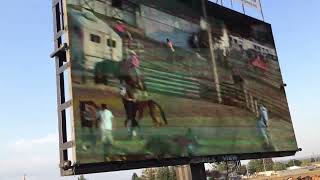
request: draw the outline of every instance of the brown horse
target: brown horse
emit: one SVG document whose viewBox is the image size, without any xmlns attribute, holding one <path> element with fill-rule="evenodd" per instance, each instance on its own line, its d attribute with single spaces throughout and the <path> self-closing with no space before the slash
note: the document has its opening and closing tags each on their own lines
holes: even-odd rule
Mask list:
<svg viewBox="0 0 320 180">
<path fill-rule="evenodd" d="M 168 123 L 166 119 L 166 118 L 165 114 L 163 110 L 159 104 L 152 100 L 147 100 L 145 101 L 137 101 L 137 107 L 138 117 L 138 121 L 142 120 L 144 114 L 144 110 L 147 109 L 149 110 L 149 114 L 152 119 L 153 122 L 156 127 L 160 127 L 164 125 L 164 124 L 167 125 Z M 160 113 L 160 116 L 157 115 L 157 113 Z M 163 121 L 163 122 L 161 121 L 162 119 Z"/>
<path fill-rule="evenodd" d="M 129 69 L 126 63 L 126 61 L 122 61 L 120 65 L 120 72 L 118 77 L 121 83 L 126 85 L 128 88 L 126 89 L 128 94 L 129 98 L 134 100 L 136 106 L 135 110 L 137 111 L 138 115 L 138 121 L 142 120 L 145 110 L 147 109 L 149 110 L 149 114 L 152 119 L 153 122 L 156 127 L 160 127 L 164 124 L 168 124 L 165 114 L 161 106 L 156 102 L 154 100 L 148 99 L 147 94 L 147 89 L 143 80 L 143 76 L 139 73 L 139 70 L 135 68 Z M 139 94 L 144 94 L 144 98 L 139 98 Z"/>
</svg>

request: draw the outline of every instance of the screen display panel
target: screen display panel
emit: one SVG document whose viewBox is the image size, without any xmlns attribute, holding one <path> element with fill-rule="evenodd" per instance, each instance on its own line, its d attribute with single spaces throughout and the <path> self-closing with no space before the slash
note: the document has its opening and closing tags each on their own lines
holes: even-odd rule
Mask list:
<svg viewBox="0 0 320 180">
<path fill-rule="evenodd" d="M 141 161 L 153 159 L 212 156 L 231 154 L 241 154 L 297 151 L 297 146 L 272 33 L 271 25 L 209 2 L 205 6 L 207 17 L 204 17 L 201 1 L 163 0 L 159 1 L 83 0 L 67 0 L 67 29 L 70 49 L 73 113 L 76 161 L 80 163 L 93 163 L 123 161 Z"/>
</svg>

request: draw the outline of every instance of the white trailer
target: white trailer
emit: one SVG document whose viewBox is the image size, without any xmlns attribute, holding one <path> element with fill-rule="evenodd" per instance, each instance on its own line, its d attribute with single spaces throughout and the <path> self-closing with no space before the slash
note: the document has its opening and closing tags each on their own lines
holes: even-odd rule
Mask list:
<svg viewBox="0 0 320 180">
<path fill-rule="evenodd" d="M 84 10 L 82 11 L 72 10 L 69 13 L 73 19 L 72 21 L 73 23 L 71 27 L 74 28 L 72 37 L 73 52 L 83 53 L 83 56 L 74 56 L 72 57 L 84 58 L 83 60 L 73 59 L 75 61 L 79 61 L 83 62 L 84 68 L 91 70 L 95 68 L 96 63 L 103 62 L 101 61 L 107 60 L 111 61 L 118 62 L 122 61 L 123 57 L 123 42 L 121 37 L 105 22 L 97 17 L 89 11 Z"/>
</svg>

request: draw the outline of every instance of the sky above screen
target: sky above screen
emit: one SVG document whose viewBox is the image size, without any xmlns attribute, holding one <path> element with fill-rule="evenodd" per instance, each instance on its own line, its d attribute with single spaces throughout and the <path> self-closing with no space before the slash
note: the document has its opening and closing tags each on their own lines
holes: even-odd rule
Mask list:
<svg viewBox="0 0 320 180">
<path fill-rule="evenodd" d="M 25 2 L 13 0 L 3 2 L 0 17 L 1 26 L 0 33 L 0 57 L 2 64 L 0 72 L 0 80 L 1 84 L 0 95 L 2 102 L 0 106 L 1 122 L 0 140 L 2 144 L 0 150 L 0 180 L 19 179 L 26 173 L 31 180 L 45 179 L 52 180 L 59 179 L 63 180 L 76 179 L 75 177 L 60 178 L 58 166 L 58 144 L 56 98 L 55 69 L 54 61 L 48 57 L 53 50 L 53 35 L 51 5 L 51 0 L 40 1 L 32 0 Z M 298 153 L 296 157 L 302 157 L 320 154 L 320 147 L 318 142 L 320 122 L 320 114 L 318 102 L 320 98 L 320 87 L 319 82 L 320 72 L 318 68 L 320 66 L 319 55 L 320 48 L 318 44 L 320 37 L 319 33 L 320 23 L 317 19 L 320 17 L 320 13 L 316 8 L 320 6 L 320 1 L 310 0 L 307 4 L 297 0 L 286 1 L 262 1 L 266 21 L 272 24 L 275 39 L 283 77 L 288 86 L 286 90 L 294 126 L 299 147 L 303 148 L 303 152 Z M 129 179 L 134 171 L 123 171 L 125 172 L 106 173 L 95 175 L 87 175 L 88 179 L 100 180 L 105 179 Z M 259 18 L 259 14 L 253 10 L 247 9 L 246 13 Z M 230 6 L 230 1 L 225 1 L 225 5 Z M 235 6 L 241 12 L 241 6 Z"/>
</svg>

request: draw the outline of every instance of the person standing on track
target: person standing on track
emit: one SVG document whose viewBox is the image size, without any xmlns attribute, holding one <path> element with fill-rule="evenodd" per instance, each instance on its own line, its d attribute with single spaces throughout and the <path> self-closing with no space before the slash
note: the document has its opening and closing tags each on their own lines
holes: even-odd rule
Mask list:
<svg viewBox="0 0 320 180">
<path fill-rule="evenodd" d="M 102 104 L 100 109 L 99 109 L 97 113 L 97 117 L 100 123 L 100 129 L 101 141 L 103 145 L 103 148 L 104 156 L 108 154 L 108 150 L 109 150 L 114 141 L 112 132 L 113 130 L 113 122 L 114 116 L 110 109 L 109 111 L 107 104 Z"/>
<path fill-rule="evenodd" d="M 112 112 L 109 110 L 107 105 L 102 103 L 101 108 L 98 112 L 98 118 L 100 121 L 101 138 L 102 142 L 108 144 L 112 144 L 113 142 L 113 137 L 112 133 L 113 127 L 113 120 L 114 116 Z"/>
<path fill-rule="evenodd" d="M 259 136 L 263 142 L 264 149 L 265 148 L 269 150 L 275 150 L 275 148 L 272 142 L 271 138 L 269 134 L 270 133 L 269 126 L 269 121 L 268 110 L 262 103 L 259 107 L 259 115 L 257 123 L 257 129 Z"/>
<path fill-rule="evenodd" d="M 120 93 L 125 110 L 126 114 L 125 126 L 128 130 L 129 136 L 130 138 L 138 136 L 137 135 L 137 129 L 140 129 L 140 127 L 136 119 L 136 115 L 138 107 L 137 106 L 136 99 L 135 99 L 131 90 L 129 86 L 123 84 L 120 88 Z"/>
</svg>

